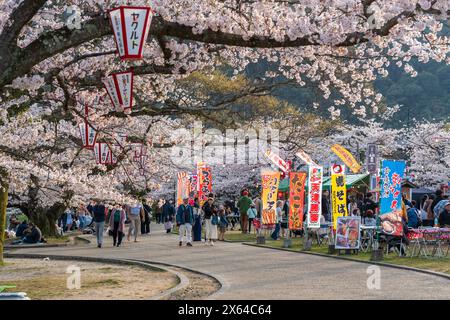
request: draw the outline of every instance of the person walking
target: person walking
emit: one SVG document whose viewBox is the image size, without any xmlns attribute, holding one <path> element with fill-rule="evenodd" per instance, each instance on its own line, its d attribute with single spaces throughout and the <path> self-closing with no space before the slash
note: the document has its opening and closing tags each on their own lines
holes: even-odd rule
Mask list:
<svg viewBox="0 0 450 320">
<path fill-rule="evenodd" d="M 247 212 L 248 220 L 248 233 L 251 233 L 251 228 L 253 221 L 257 216 L 257 211 L 256 207 L 254 203 L 253 202 L 250 206 L 250 207 Z"/>
<path fill-rule="evenodd" d="M 120 247 L 124 234 L 126 215 L 124 208 L 120 206 L 116 203 L 109 218 L 109 227 L 111 231 L 112 229 L 113 242 L 113 246 L 115 246 Z"/>
<path fill-rule="evenodd" d="M 127 239 L 129 242 L 131 238 L 131 234 L 133 231 L 134 237 L 134 242 L 138 242 L 137 238 L 138 236 L 138 230 L 140 229 L 141 221 L 141 214 L 143 217 L 143 211 L 142 207 L 139 203 L 135 203 L 134 205 L 130 207 L 129 212 L 128 218 L 130 221 L 130 226 L 129 226 Z"/>
<path fill-rule="evenodd" d="M 202 239 L 202 212 L 199 203 L 199 199 L 195 197 L 193 207 L 194 217 L 193 236 L 193 240 L 194 242 L 203 240 Z"/>
<path fill-rule="evenodd" d="M 242 233 L 247 233 L 248 225 L 248 219 L 247 212 L 250 207 L 251 203 L 252 205 L 252 201 L 248 196 L 248 192 L 249 191 L 245 190 L 242 193 L 242 195 L 237 204 L 238 209 L 239 207 L 240 215 L 240 219 L 241 229 Z"/>
<path fill-rule="evenodd" d="M 282 217 L 283 213 L 282 206 L 283 208 L 283 201 L 279 200 L 278 199 L 276 206 L 276 221 L 275 228 L 271 236 L 273 240 L 277 240 L 279 237 L 281 226 Z"/>
<path fill-rule="evenodd" d="M 217 209 L 215 205 L 213 204 L 214 200 L 212 196 L 208 196 L 208 201 L 204 204 L 202 209 L 204 214 L 204 218 L 206 231 L 205 238 L 205 245 L 209 245 L 213 246 L 214 242 L 217 238 L 217 226 L 218 222 L 217 213 Z"/>
<path fill-rule="evenodd" d="M 189 198 L 187 197 L 183 199 L 183 203 L 178 208 L 176 216 L 176 221 L 179 228 L 179 246 L 182 246 L 185 235 L 186 237 L 186 246 L 192 246 L 192 225 L 194 222 L 193 208 L 189 204 Z"/>
<path fill-rule="evenodd" d="M 175 214 L 175 209 L 170 200 L 165 200 L 165 203 L 161 206 L 163 207 L 159 210 L 160 212 L 160 213 L 156 219 L 157 219 L 158 222 L 159 220 L 166 223 L 167 217 L 176 215 Z"/>
<path fill-rule="evenodd" d="M 93 209 L 94 217 L 93 215 L 93 220 L 95 223 L 95 229 L 97 241 L 97 244 L 98 248 L 102 248 L 103 238 L 104 228 L 106 216 L 106 208 L 104 204 L 100 201 L 98 201 L 94 207 Z"/>
<path fill-rule="evenodd" d="M 145 199 L 142 202 L 143 216 L 144 216 L 142 221 L 141 222 L 141 233 L 142 235 L 146 234 L 150 234 L 150 223 L 152 215 L 151 212 L 151 208 L 147 203 Z"/>
</svg>

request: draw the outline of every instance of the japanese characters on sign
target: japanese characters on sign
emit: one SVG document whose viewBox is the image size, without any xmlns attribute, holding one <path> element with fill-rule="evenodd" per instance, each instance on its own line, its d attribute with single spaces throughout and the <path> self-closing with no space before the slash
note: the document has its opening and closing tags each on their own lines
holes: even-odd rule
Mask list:
<svg viewBox="0 0 450 320">
<path fill-rule="evenodd" d="M 276 207 L 278 188 L 279 183 L 280 179 L 280 172 L 274 171 L 267 171 L 262 173 L 262 225 L 274 225 L 276 222 Z"/>
<path fill-rule="evenodd" d="M 118 52 L 121 59 L 143 59 L 143 48 L 149 33 L 153 13 L 150 7 L 141 7 L 121 6 L 114 9 L 109 12 L 112 27 Z"/>
<path fill-rule="evenodd" d="M 177 177 L 177 198 L 176 205 L 177 207 L 183 203 L 184 198 L 189 196 L 189 188 L 188 190 L 189 184 L 189 180 L 188 173 L 186 172 L 178 172 Z"/>
<path fill-rule="evenodd" d="M 190 194 L 194 194 L 194 197 L 198 190 L 198 174 L 190 174 Z"/>
<path fill-rule="evenodd" d="M 131 112 L 132 107 L 133 89 L 133 71 L 126 71 L 128 72 L 115 73 L 111 74 L 105 78 L 103 82 L 111 101 L 113 105 L 117 111 L 123 111 L 127 113 Z"/>
<path fill-rule="evenodd" d="M 299 150 L 296 154 L 296 156 L 300 158 L 302 160 L 308 165 L 318 166 L 317 165 L 314 161 L 313 161 L 311 157 L 302 150 Z"/>
<path fill-rule="evenodd" d="M 83 147 L 89 149 L 93 149 L 94 147 L 97 136 L 97 133 L 95 129 L 86 122 L 88 121 L 85 121 L 81 123 L 80 122 L 79 127 Z"/>
<path fill-rule="evenodd" d="M 199 191 L 198 195 L 199 201 L 201 206 L 206 202 L 210 193 L 212 193 L 212 171 L 210 167 L 200 167 L 199 170 Z"/>
<path fill-rule="evenodd" d="M 94 147 L 94 153 L 97 165 L 98 164 L 111 164 L 113 160 L 112 159 L 112 153 L 107 143 L 99 142 L 97 142 Z"/>
<path fill-rule="evenodd" d="M 348 215 L 347 208 L 346 179 L 345 178 L 345 166 L 339 165 L 333 165 L 331 169 L 331 194 L 332 206 L 333 224 L 333 228 L 336 230 L 338 218 Z"/>
<path fill-rule="evenodd" d="M 357 173 L 361 170 L 361 166 L 358 162 L 349 151 L 340 145 L 336 144 L 331 147 L 331 150 L 348 166 L 353 173 Z"/>
<path fill-rule="evenodd" d="M 377 174 L 378 172 L 378 149 L 376 144 L 372 143 L 368 144 L 367 153 L 366 160 L 367 158 L 367 169 L 369 173 L 373 174 Z"/>
<path fill-rule="evenodd" d="M 264 155 L 274 164 L 279 168 L 285 173 L 288 173 L 290 170 L 290 164 L 282 159 L 280 156 L 274 153 L 270 150 L 267 150 Z"/>
<path fill-rule="evenodd" d="M 289 219 L 288 223 L 289 227 L 289 230 L 301 230 L 303 227 L 304 205 L 305 189 L 305 185 L 307 176 L 307 172 L 290 172 L 290 184 L 289 191 L 290 189 L 289 198 Z"/>
<path fill-rule="evenodd" d="M 309 166 L 308 184 L 309 188 L 308 193 L 308 203 L 307 228 L 320 228 L 321 204 L 322 191 L 323 175 L 323 167 L 319 166 Z"/>
<path fill-rule="evenodd" d="M 400 236 L 403 234 L 402 217 L 402 202 L 401 185 L 406 165 L 405 161 L 401 161 L 383 160 L 382 163 L 380 193 L 380 219 L 383 232 L 392 235 Z"/>
</svg>

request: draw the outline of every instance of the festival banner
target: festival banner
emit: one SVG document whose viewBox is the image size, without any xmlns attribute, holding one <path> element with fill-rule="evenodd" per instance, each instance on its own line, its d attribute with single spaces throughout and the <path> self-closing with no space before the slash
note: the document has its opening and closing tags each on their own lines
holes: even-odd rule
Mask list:
<svg viewBox="0 0 450 320">
<path fill-rule="evenodd" d="M 289 197 L 289 230 L 301 230 L 303 227 L 304 203 L 305 191 L 305 185 L 307 176 L 307 172 L 290 172 L 290 184 L 289 188 L 290 192 Z"/>
<path fill-rule="evenodd" d="M 309 166 L 308 184 L 309 188 L 308 193 L 308 203 L 307 228 L 320 228 L 321 204 L 322 191 L 323 175 L 323 167 L 319 166 Z"/>
<path fill-rule="evenodd" d="M 262 173 L 262 221 L 261 221 L 263 225 L 274 225 L 276 222 L 276 205 L 277 199 L 278 187 L 280 180 L 280 172 L 276 171 L 266 171 Z"/>
<path fill-rule="evenodd" d="M 357 216 L 351 217 L 338 217 L 337 224 L 335 243 L 335 249 L 360 249 L 360 235 L 361 217 Z"/>
<path fill-rule="evenodd" d="M 336 144 L 331 147 L 331 150 L 348 166 L 353 173 L 357 173 L 361 170 L 361 166 L 358 162 L 349 151 L 340 145 Z"/>
<path fill-rule="evenodd" d="M 333 225 L 333 229 L 336 230 L 338 217 L 348 216 L 347 207 L 347 201 L 345 171 L 345 166 L 341 165 L 333 165 L 331 169 L 331 195 L 332 205 Z"/>
<path fill-rule="evenodd" d="M 305 162 L 308 165 L 317 166 L 317 165 L 307 153 L 300 149 L 295 155 Z"/>
<path fill-rule="evenodd" d="M 189 183 L 188 176 L 189 175 L 185 172 L 178 172 L 177 177 L 177 196 L 176 205 L 177 207 L 183 203 L 183 199 L 188 196 L 189 196 L 189 190 L 187 187 L 187 183 Z"/>
<path fill-rule="evenodd" d="M 289 172 L 291 168 L 290 169 L 290 164 L 284 160 L 277 154 L 273 153 L 271 150 L 267 150 L 264 155 L 274 164 L 281 170 L 285 173 L 285 174 Z"/>
<path fill-rule="evenodd" d="M 212 193 L 212 171 L 210 167 L 205 167 L 201 166 L 203 167 L 199 167 L 199 174 L 198 178 L 199 182 L 199 190 L 198 195 L 200 206 L 204 206 L 203 205 L 207 200 L 210 193 Z"/>
<path fill-rule="evenodd" d="M 378 157 L 378 149 L 376 144 L 372 143 L 368 144 L 368 145 L 366 157 L 367 161 L 367 171 L 373 175 L 376 175 L 378 172 L 378 162 L 379 164 Z"/>
<path fill-rule="evenodd" d="M 194 196 L 194 198 L 198 190 L 198 174 L 190 174 L 190 194 L 193 194 Z"/>
<path fill-rule="evenodd" d="M 403 235 L 402 214 L 402 202 L 401 185 L 406 165 L 405 161 L 382 160 L 380 195 L 380 218 L 382 231 L 390 235 L 399 236 Z"/>
</svg>

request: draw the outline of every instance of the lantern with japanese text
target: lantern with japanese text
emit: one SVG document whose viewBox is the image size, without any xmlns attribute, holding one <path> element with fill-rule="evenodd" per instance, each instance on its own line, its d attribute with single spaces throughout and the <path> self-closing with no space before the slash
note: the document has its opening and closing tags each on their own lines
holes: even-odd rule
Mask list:
<svg viewBox="0 0 450 320">
<path fill-rule="evenodd" d="M 133 88 L 133 70 L 123 72 L 110 74 L 105 78 L 103 82 L 112 103 L 116 110 L 122 110 L 126 113 L 130 113 L 132 108 Z"/>
<path fill-rule="evenodd" d="M 120 57 L 122 60 L 143 59 L 143 48 L 149 32 L 152 19 L 153 13 L 150 7 L 119 6 L 121 7 L 110 10 L 109 14 L 117 48 Z"/>
<path fill-rule="evenodd" d="M 110 164 L 112 156 L 112 153 L 107 143 L 101 142 L 96 142 L 94 148 L 94 152 L 97 165 L 98 164 Z"/>
<path fill-rule="evenodd" d="M 97 136 L 97 133 L 95 129 L 89 124 L 87 120 L 88 112 L 88 107 L 87 105 L 84 107 L 85 111 L 85 118 L 83 122 L 78 125 L 79 126 L 80 134 L 82 141 L 83 148 L 93 149 L 94 147 Z"/>
<path fill-rule="evenodd" d="M 143 158 L 146 157 L 147 151 L 147 149 L 145 145 L 141 143 L 134 143 L 132 146 L 132 150 L 133 154 L 132 154 L 134 162 L 138 162 L 142 161 Z"/>
</svg>

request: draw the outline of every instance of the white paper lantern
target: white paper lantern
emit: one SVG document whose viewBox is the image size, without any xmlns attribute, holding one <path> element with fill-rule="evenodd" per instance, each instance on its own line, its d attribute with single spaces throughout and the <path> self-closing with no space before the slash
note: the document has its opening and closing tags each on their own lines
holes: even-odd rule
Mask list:
<svg viewBox="0 0 450 320">
<path fill-rule="evenodd" d="M 79 128 L 83 146 L 84 148 L 93 149 L 96 141 L 97 135 L 97 133 L 95 129 L 86 122 L 84 122 L 79 124 Z"/>
<path fill-rule="evenodd" d="M 149 32 L 152 19 L 153 13 L 150 7 L 119 6 L 121 7 L 110 10 L 109 14 L 117 48 L 120 58 L 124 60 L 141 59 L 143 58 L 143 48 Z"/>
<path fill-rule="evenodd" d="M 94 152 L 97 165 L 98 164 L 109 164 L 109 162 L 111 162 L 112 153 L 107 143 L 99 142 L 97 142 L 94 147 Z"/>
<path fill-rule="evenodd" d="M 111 74 L 105 78 L 103 82 L 110 98 L 112 103 L 116 110 L 121 110 L 127 113 L 131 112 L 132 107 L 133 89 L 133 79 L 134 75 L 132 70 L 124 72 L 116 73 Z"/>
</svg>

